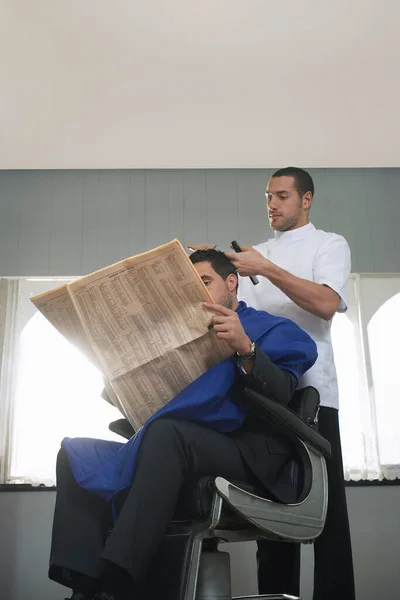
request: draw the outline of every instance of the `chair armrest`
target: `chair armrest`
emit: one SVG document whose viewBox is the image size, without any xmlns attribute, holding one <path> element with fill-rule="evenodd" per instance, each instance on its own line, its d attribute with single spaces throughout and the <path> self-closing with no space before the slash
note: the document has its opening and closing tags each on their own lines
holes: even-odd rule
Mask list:
<svg viewBox="0 0 400 600">
<path fill-rule="evenodd" d="M 267 419 L 271 422 L 283 433 L 292 439 L 299 438 L 307 444 L 311 445 L 317 452 L 328 458 L 331 456 L 331 448 L 330 443 L 315 430 L 306 423 L 293 411 L 288 407 L 259 393 L 249 387 L 245 387 L 244 392 L 246 399 L 246 404 L 253 409 L 256 414 L 261 418 Z"/>
</svg>

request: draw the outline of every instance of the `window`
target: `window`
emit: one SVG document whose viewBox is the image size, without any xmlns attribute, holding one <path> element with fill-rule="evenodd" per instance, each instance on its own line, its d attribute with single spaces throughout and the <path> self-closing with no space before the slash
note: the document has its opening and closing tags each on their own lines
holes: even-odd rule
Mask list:
<svg viewBox="0 0 400 600">
<path fill-rule="evenodd" d="M 63 437 L 99 437 L 105 439 L 123 440 L 108 430 L 108 424 L 121 416 L 117 409 L 103 400 L 100 395 L 104 386 L 101 374 L 39 313 L 30 301 L 30 297 L 62 284 L 63 280 L 51 281 L 24 280 L 20 282 L 18 307 L 15 316 L 15 329 L 18 340 L 14 353 L 12 372 L 12 416 L 9 433 L 8 466 L 4 478 L 5 483 L 25 483 L 53 485 L 55 478 L 55 460 Z"/>
<path fill-rule="evenodd" d="M 351 275 L 348 288 L 348 313 L 335 315 L 332 326 L 332 335 L 339 386 L 339 412 L 345 476 L 347 480 L 400 478 L 400 416 L 399 389 L 396 373 L 398 358 L 397 341 L 400 334 L 400 275 Z"/>
<path fill-rule="evenodd" d="M 391 479 L 400 476 L 400 388 L 398 380 L 399 363 L 400 309 L 400 287 L 399 278 L 381 278 L 377 281 L 372 278 L 366 278 L 361 281 L 366 321 L 365 335 L 367 339 L 369 352 L 370 373 L 372 382 L 371 391 L 373 395 L 373 418 L 375 423 L 376 433 L 379 443 L 379 460 L 382 467 L 382 472 L 385 477 Z"/>
<path fill-rule="evenodd" d="M 121 417 L 117 409 L 105 402 L 100 396 L 103 386 L 101 374 L 59 334 L 35 308 L 28 298 L 62 284 L 66 280 L 2 280 L 0 286 L 0 481 L 54 485 L 55 459 L 63 437 L 94 437 L 123 441 L 108 430 L 108 423 Z M 352 275 L 349 282 L 347 313 L 335 315 L 332 327 L 332 338 L 338 377 L 340 401 L 340 419 L 345 477 L 352 480 L 387 478 L 400 478 L 400 393 L 397 379 L 400 331 L 400 275 Z"/>
</svg>

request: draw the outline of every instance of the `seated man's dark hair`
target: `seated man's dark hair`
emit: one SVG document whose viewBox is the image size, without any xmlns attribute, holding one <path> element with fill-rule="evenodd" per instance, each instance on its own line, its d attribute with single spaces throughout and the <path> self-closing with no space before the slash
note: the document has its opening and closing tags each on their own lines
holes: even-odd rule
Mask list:
<svg viewBox="0 0 400 600">
<path fill-rule="evenodd" d="M 222 277 L 225 281 L 230 274 L 234 274 L 238 279 L 238 274 L 236 269 L 230 259 L 226 256 L 224 252 L 214 249 L 209 249 L 205 250 L 198 250 L 189 255 L 190 260 L 194 264 L 202 262 L 209 262 L 216 273 Z M 236 289 L 238 288 L 238 283 Z"/>
<path fill-rule="evenodd" d="M 310 191 L 313 197 L 315 190 L 313 180 L 309 173 L 303 169 L 296 167 L 289 166 L 289 167 L 282 168 L 273 173 L 272 178 L 285 177 L 283 176 L 293 177 L 295 181 L 295 187 L 301 198 L 306 192 Z"/>
</svg>

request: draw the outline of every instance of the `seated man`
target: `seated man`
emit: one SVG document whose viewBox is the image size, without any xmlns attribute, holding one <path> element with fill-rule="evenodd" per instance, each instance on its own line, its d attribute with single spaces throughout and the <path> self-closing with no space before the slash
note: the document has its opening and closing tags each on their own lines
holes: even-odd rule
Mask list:
<svg viewBox="0 0 400 600">
<path fill-rule="evenodd" d="M 264 486 L 272 492 L 278 475 L 290 456 L 291 446 L 277 434 L 272 425 L 257 419 L 239 402 L 242 385 L 252 386 L 279 402 L 288 404 L 301 375 L 312 366 L 317 357 L 316 345 L 308 335 L 291 321 L 249 308 L 237 299 L 238 276 L 234 267 L 225 254 L 216 250 L 194 252 L 190 258 L 217 305 L 206 303 L 215 335 L 227 342 L 235 355 L 211 369 L 186 388 L 154 417 L 132 438 L 114 454 L 117 466 L 121 461 L 125 470 L 140 437 L 129 484 L 114 485 L 115 493 L 125 488 L 125 493 L 112 496 L 101 464 L 94 469 L 96 486 L 86 467 L 81 478 L 75 463 L 76 451 L 74 440 L 64 441 L 57 461 L 57 498 L 54 518 L 49 577 L 75 590 L 73 599 L 109 598 L 135 598 L 135 589 L 143 578 L 150 561 L 164 539 L 167 527 L 172 518 L 183 482 L 190 476 L 218 476 Z M 91 469 L 98 453 L 82 456 Z"/>
</svg>

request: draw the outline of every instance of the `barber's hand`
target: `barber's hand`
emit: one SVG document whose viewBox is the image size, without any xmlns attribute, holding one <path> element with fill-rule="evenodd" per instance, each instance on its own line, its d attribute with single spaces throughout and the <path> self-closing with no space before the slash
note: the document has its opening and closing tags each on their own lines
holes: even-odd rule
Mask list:
<svg viewBox="0 0 400 600">
<path fill-rule="evenodd" d="M 208 310 L 213 313 L 212 322 L 213 328 L 218 338 L 226 341 L 233 351 L 243 355 L 249 353 L 251 349 L 252 342 L 245 332 L 241 324 L 238 314 L 234 311 L 229 309 L 222 305 L 205 302 L 204 307 Z"/>
<path fill-rule="evenodd" d="M 213 245 L 208 243 L 203 243 L 201 244 L 196 246 L 194 245 L 187 245 L 187 248 L 194 251 L 205 250 L 211 249 L 215 249 L 217 245 Z"/>
<path fill-rule="evenodd" d="M 260 252 L 251 247 L 242 247 L 242 253 L 226 253 L 226 256 L 230 259 L 240 275 L 243 276 L 250 276 L 265 275 L 268 265 L 271 264 L 269 260 L 264 257 Z"/>
</svg>

